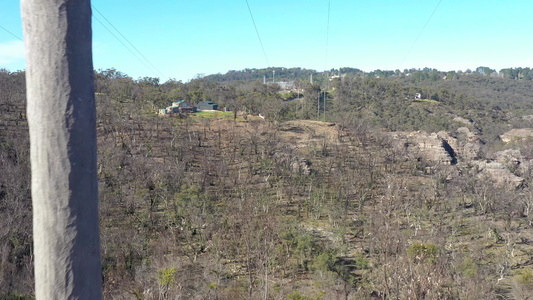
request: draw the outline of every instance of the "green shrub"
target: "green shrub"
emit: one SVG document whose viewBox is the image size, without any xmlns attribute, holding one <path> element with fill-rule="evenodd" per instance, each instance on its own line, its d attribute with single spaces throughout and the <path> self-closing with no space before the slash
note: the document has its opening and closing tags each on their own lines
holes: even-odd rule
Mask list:
<svg viewBox="0 0 533 300">
<path fill-rule="evenodd" d="M 16 292 L 11 292 L 13 293 L 3 294 L 5 295 L 0 295 L 0 299 L 5 300 L 34 300 L 35 298 L 34 296 L 20 293 Z"/>
<path fill-rule="evenodd" d="M 520 271 L 517 277 L 516 278 L 516 283 L 528 289 L 533 292 L 533 270 L 529 269 L 525 269 L 525 270 Z"/>
<path fill-rule="evenodd" d="M 307 298 L 303 295 L 302 295 L 297 291 L 293 291 L 287 295 L 287 299 L 292 300 L 304 300 Z"/>
<path fill-rule="evenodd" d="M 416 262 L 431 263 L 435 263 L 439 252 L 438 246 L 432 243 L 424 243 L 424 244 L 416 242 L 410 245 L 407 250 L 407 255 L 411 258 Z"/>
<path fill-rule="evenodd" d="M 161 286 L 165 286 L 167 287 L 172 286 L 175 282 L 175 275 L 177 271 L 177 267 L 169 267 L 171 268 L 164 269 L 159 272 L 159 278 Z"/>
</svg>

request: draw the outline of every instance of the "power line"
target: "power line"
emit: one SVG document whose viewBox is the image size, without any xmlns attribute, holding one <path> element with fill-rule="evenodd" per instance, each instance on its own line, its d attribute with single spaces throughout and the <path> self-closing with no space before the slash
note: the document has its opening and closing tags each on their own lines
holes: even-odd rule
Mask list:
<svg viewBox="0 0 533 300">
<path fill-rule="evenodd" d="M 142 63 L 145 64 L 143 65 L 149 69 L 151 69 L 149 65 L 148 65 L 134 52 L 121 40 L 101 21 L 93 14 L 93 18 L 97 21 L 112 35 L 119 42 L 133 55 Z M 153 71 L 152 69 L 151 71 Z"/>
<path fill-rule="evenodd" d="M 270 65 L 264 48 L 260 35 L 255 22 L 252 12 L 249 5 L 248 0 L 245 0 L 248 8 L 249 13 L 251 17 L 255 30 L 261 46 L 265 59 L 267 63 L 267 65 L 270 69 Z"/>
<path fill-rule="evenodd" d="M 110 33 L 126 48 L 138 59 L 148 68 L 157 73 L 162 77 L 164 77 L 164 75 L 158 69 L 158 68 L 153 65 L 133 44 L 114 26 L 94 5 L 90 5 L 115 31 L 133 48 L 144 60 L 144 61 L 140 58 L 113 33 L 109 28 L 105 25 L 93 14 L 93 17 Z M 146 65 L 147 62 L 150 66 Z"/>
<path fill-rule="evenodd" d="M 0 24 L 0 28 L 2 29 L 14 37 L 21 41 L 22 41 L 24 40 L 13 33 L 2 26 Z"/>
<path fill-rule="evenodd" d="M 402 62 L 402 66 L 404 65 L 405 61 L 410 54 L 412 50 L 418 41 L 428 24 L 437 10 L 440 5 L 442 1 L 443 0 L 439 0 L 439 1 L 433 11 L 429 17 L 421 30 L 418 35 L 414 42 L 411 46 L 409 50 L 404 58 Z"/>
</svg>

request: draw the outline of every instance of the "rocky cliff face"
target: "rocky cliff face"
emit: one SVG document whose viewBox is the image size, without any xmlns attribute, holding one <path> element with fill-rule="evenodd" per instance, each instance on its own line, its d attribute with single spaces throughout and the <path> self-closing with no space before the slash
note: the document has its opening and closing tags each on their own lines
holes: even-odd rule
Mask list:
<svg viewBox="0 0 533 300">
<path fill-rule="evenodd" d="M 523 185 L 525 181 L 524 178 L 518 176 L 511 172 L 509 168 L 504 164 L 500 162 L 494 161 L 478 161 L 473 162 L 478 169 L 477 177 L 490 179 L 495 184 L 501 186 L 505 186 L 511 188 L 517 188 Z"/>
<path fill-rule="evenodd" d="M 440 165 L 452 165 L 457 163 L 457 159 L 455 151 L 448 141 L 442 138 L 436 133 L 427 134 L 425 131 L 417 131 L 415 132 L 394 132 L 390 133 L 393 143 L 396 147 L 406 151 L 407 156 L 411 159 L 420 160 L 424 160 L 428 162 Z"/>
<path fill-rule="evenodd" d="M 482 160 L 482 149 L 483 141 L 475 134 L 465 127 L 460 127 L 454 135 L 444 131 L 429 134 L 423 131 L 409 132 L 396 132 L 390 133 L 393 143 L 399 150 L 404 150 L 409 159 L 424 160 L 431 164 L 445 166 L 457 165 L 475 167 L 476 176 L 485 177 L 498 185 L 502 185 L 512 188 L 516 188 L 524 184 L 524 178 L 519 176 L 527 171 L 529 163 L 522 158 L 519 150 L 511 149 L 497 152 L 487 159 Z"/>
<path fill-rule="evenodd" d="M 457 134 L 453 135 L 444 131 L 429 134 L 423 131 L 409 132 L 394 132 L 390 134 L 396 147 L 403 147 L 411 158 L 424 159 L 432 163 L 444 165 L 452 165 L 458 162 L 474 160 L 480 159 L 482 154 L 481 147 L 483 143 L 476 134 L 471 133 L 467 127 L 462 127 L 457 130 Z"/>
<path fill-rule="evenodd" d="M 441 131 L 436 135 L 440 138 L 446 141 L 454 150 L 459 161 L 464 160 L 464 161 L 480 159 L 482 155 L 481 146 L 483 145 L 483 141 L 475 134 L 465 127 L 462 127 L 457 129 L 455 136 L 452 135 L 444 131 Z"/>
<path fill-rule="evenodd" d="M 422 160 L 435 164 L 442 165 L 453 165 L 457 163 L 457 160 L 460 156 L 457 150 L 461 148 L 457 140 L 447 133 L 446 132 L 432 133 L 429 134 L 424 131 L 416 131 L 414 132 L 394 132 L 390 133 L 393 143 L 396 147 L 406 151 L 407 156 L 411 159 Z"/>
</svg>

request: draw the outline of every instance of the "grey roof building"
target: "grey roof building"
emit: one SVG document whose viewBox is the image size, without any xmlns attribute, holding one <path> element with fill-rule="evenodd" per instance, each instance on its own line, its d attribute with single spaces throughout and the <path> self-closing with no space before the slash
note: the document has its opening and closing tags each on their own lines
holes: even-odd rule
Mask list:
<svg viewBox="0 0 533 300">
<path fill-rule="evenodd" d="M 211 101 L 201 101 L 197 106 L 199 110 L 217 110 L 219 105 Z"/>
</svg>

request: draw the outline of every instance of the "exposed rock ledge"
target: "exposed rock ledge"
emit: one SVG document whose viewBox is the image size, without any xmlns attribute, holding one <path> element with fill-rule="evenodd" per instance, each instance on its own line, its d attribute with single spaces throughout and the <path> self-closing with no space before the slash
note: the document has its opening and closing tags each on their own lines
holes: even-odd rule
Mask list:
<svg viewBox="0 0 533 300">
<path fill-rule="evenodd" d="M 408 132 L 395 132 L 389 133 L 395 146 L 406 151 L 408 156 L 413 159 L 423 159 L 429 162 L 442 165 L 452 165 L 457 163 L 458 159 L 465 160 L 473 160 L 481 158 L 481 148 L 482 142 L 476 135 L 471 133 L 466 127 L 462 127 L 459 133 L 465 137 L 460 140 L 446 132 L 442 131 L 441 132 L 428 134 L 424 131 Z"/>
<path fill-rule="evenodd" d="M 522 128 L 518 129 L 513 129 L 507 132 L 500 136 L 501 140 L 506 143 L 515 142 L 526 139 L 531 138 L 533 138 L 533 129 L 529 128 Z"/>
<path fill-rule="evenodd" d="M 390 133 L 393 143 L 397 149 L 404 151 L 409 159 L 423 160 L 438 165 L 454 165 L 459 162 L 468 162 L 471 166 L 476 166 L 477 172 L 477 176 L 486 178 L 492 181 L 494 184 L 511 188 L 516 188 L 524 184 L 524 179 L 510 171 L 513 169 L 520 171 L 519 168 L 525 164 L 522 160 L 519 150 L 507 150 L 494 153 L 493 159 L 489 161 L 481 160 L 481 146 L 483 142 L 474 134 L 469 131 L 466 127 L 458 128 L 458 137 L 455 137 L 448 133 L 443 131 L 429 134 L 423 131 L 409 132 L 394 132 Z"/>
<path fill-rule="evenodd" d="M 525 181 L 525 179 L 515 175 L 516 174 L 511 173 L 507 166 L 500 162 L 494 161 L 487 162 L 483 161 L 474 161 L 473 163 L 478 166 L 479 170 L 478 177 L 485 177 L 489 179 L 497 185 L 502 186 L 506 186 L 512 188 L 517 188 L 523 185 Z"/>
</svg>

